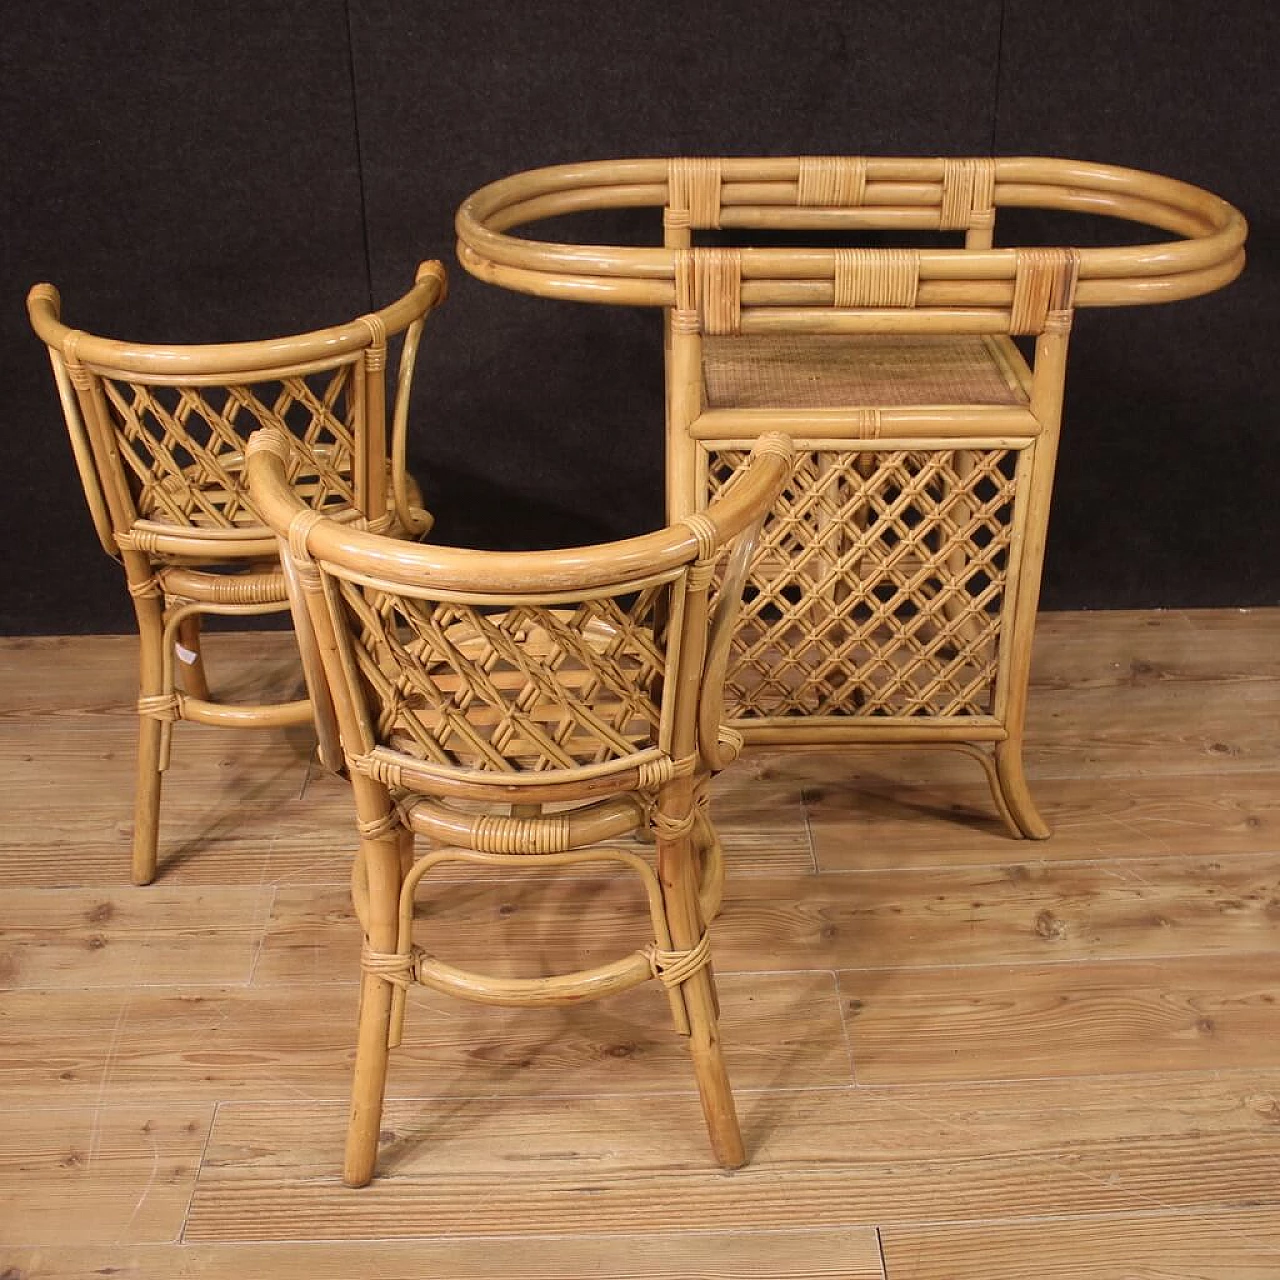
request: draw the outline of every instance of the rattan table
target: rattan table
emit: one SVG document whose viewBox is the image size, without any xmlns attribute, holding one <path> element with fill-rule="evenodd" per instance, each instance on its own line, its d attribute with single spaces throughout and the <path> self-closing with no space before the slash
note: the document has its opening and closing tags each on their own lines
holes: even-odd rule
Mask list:
<svg viewBox="0 0 1280 1280">
<path fill-rule="evenodd" d="M 1243 269 L 1246 222 L 1232 205 L 1193 185 L 1133 170 L 1057 159 L 791 157 L 606 161 L 533 170 L 497 181 L 468 197 L 457 214 L 458 257 L 472 275 L 507 288 L 552 298 L 662 308 L 665 332 L 667 500 L 672 520 L 698 509 L 723 487 L 762 431 L 786 430 L 799 446 L 797 470 L 766 524 L 730 655 L 726 694 L 732 725 L 752 743 L 947 745 L 981 762 L 1003 820 L 1015 835 L 1048 836 L 1027 788 L 1021 759 L 1029 667 L 1061 413 L 1068 338 L 1075 307 L 1158 303 L 1203 294 L 1230 282 Z M 1108 215 L 1158 228 L 1168 239 L 1124 247 L 993 248 L 996 209 L 1019 206 Z M 551 243 L 510 234 L 513 227 L 582 210 L 647 206 L 662 209 L 662 247 Z M 830 234 L 795 248 L 796 233 L 956 232 L 955 247 L 833 247 Z M 744 232 L 785 232 L 788 244 L 733 245 Z M 1034 339 L 1030 360 L 1013 339 Z"/>
</svg>

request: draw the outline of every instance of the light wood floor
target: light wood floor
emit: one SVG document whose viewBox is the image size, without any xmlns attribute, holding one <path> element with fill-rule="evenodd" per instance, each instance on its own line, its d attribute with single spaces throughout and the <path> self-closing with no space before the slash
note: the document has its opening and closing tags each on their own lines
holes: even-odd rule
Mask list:
<svg viewBox="0 0 1280 1280">
<path fill-rule="evenodd" d="M 998 830 L 975 765 L 955 753 L 773 753 L 753 755 L 720 780 L 715 802 L 730 854 L 730 892 L 714 934 L 728 1057 L 753 1165 L 730 1176 L 711 1165 L 687 1065 L 656 988 L 569 1011 L 499 1011 L 414 993 L 405 1046 L 393 1059 L 381 1178 L 360 1193 L 339 1186 L 359 947 L 345 888 L 352 826 L 343 784 L 308 768 L 309 740 L 178 726 L 163 812 L 161 879 L 143 890 L 127 884 L 133 729 L 132 640 L 85 638 L 0 642 L 0 884 L 0 1279 L 104 1277 L 630 1278 L 852 1277 L 856 1280 L 1277 1280 L 1280 1255 L 1280 611 L 1048 615 L 1038 635 L 1028 770 L 1055 835 L 1046 845 L 1011 841 Z M 520 971 L 603 959 L 645 928 L 631 887 L 602 878 L 452 881 L 422 922 L 438 955 Z M 286 672 L 288 637 L 213 637 L 212 670 Z"/>
</svg>

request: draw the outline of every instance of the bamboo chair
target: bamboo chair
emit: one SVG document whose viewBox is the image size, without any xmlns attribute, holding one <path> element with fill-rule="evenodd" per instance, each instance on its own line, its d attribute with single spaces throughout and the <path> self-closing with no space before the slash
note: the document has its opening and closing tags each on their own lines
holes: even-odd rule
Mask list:
<svg viewBox="0 0 1280 1280">
<path fill-rule="evenodd" d="M 425 534 L 432 522 L 404 465 L 409 386 L 425 317 L 444 297 L 446 276 L 439 262 L 422 263 L 412 290 L 387 308 L 339 327 L 267 341 L 201 346 L 149 346 L 95 337 L 61 323 L 59 294 L 51 284 L 37 284 L 27 297 L 31 324 L 46 344 L 86 499 L 103 549 L 122 565 L 138 621 L 140 644 L 139 743 L 132 855 L 133 882 L 148 884 L 156 875 L 161 777 L 168 764 L 172 726 L 178 720 L 237 727 L 272 727 L 315 722 L 323 763 L 338 768 L 341 757 L 332 709 L 305 609 L 292 608 L 308 698 L 271 704 L 224 703 L 212 700 L 199 640 L 202 614 L 253 615 L 290 609 L 292 566 L 280 561 L 275 535 L 262 522 L 246 486 L 244 444 L 253 429 L 271 424 L 297 434 L 290 476 L 310 507 L 337 521 L 410 536 Z M 385 377 L 387 338 L 404 333 L 388 450 Z"/>
<path fill-rule="evenodd" d="M 675 1025 L 688 1041 L 714 1155 L 726 1168 L 742 1165 L 745 1156 L 720 1045 L 706 925 L 719 906 L 723 864 L 706 808 L 706 780 L 735 756 L 741 741 L 721 726 L 724 661 L 754 538 L 789 469 L 792 448 L 784 435 L 763 436 L 739 478 L 708 507 L 659 532 L 621 542 L 560 552 L 490 553 L 393 542 L 325 518 L 290 488 L 298 453 L 282 432 L 255 433 L 247 451 L 254 503 L 288 548 L 333 690 L 361 837 L 352 891 L 365 939 L 357 1054 L 344 1177 L 349 1186 L 365 1185 L 374 1172 L 389 1049 L 400 1042 L 406 990 L 414 982 L 481 1003 L 528 1007 L 572 1003 L 619 992 L 656 976 L 667 987 Z M 457 861 L 514 871 L 610 860 L 639 874 L 647 894 L 655 938 L 611 963 L 556 976 L 507 980 L 453 967 L 414 943 L 415 897 L 423 877 L 443 863 Z M 648 829 L 656 840 L 656 872 L 638 852 L 608 842 Z M 709 603 L 713 574 L 724 549 L 728 563 L 713 608 Z M 414 863 L 414 835 L 431 838 L 433 850 Z"/>
<path fill-rule="evenodd" d="M 1224 200 L 1188 184 L 1128 169 L 1051 158 L 737 157 L 616 160 L 550 167 L 500 179 L 471 195 L 458 210 L 459 259 L 470 273 L 504 287 L 554 298 L 663 308 L 666 350 L 668 517 L 677 520 L 719 492 L 761 431 L 787 431 L 798 443 L 797 469 L 764 527 L 726 677 L 730 722 L 752 743 L 950 747 L 979 760 L 1010 833 L 1040 838 L 1050 834 L 1028 791 L 1022 758 L 1029 666 L 1060 423 L 1068 339 L 1076 307 L 1151 303 L 1196 296 L 1230 283 L 1244 267 L 1245 220 Z M 1005 205 L 1062 209 L 1144 222 L 1168 234 L 1159 242 L 1115 248 L 992 248 L 996 211 Z M 583 210 L 643 206 L 663 209 L 663 247 L 576 244 L 527 238 L 511 228 Z M 955 232 L 957 244 L 939 248 L 839 248 L 829 243 L 731 246 L 736 233 Z M 1024 360 L 1014 337 L 1034 340 L 1034 360 Z"/>
</svg>

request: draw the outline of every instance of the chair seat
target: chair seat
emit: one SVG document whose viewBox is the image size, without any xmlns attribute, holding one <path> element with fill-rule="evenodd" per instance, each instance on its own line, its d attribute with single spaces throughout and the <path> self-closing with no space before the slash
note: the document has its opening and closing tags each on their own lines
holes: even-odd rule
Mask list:
<svg viewBox="0 0 1280 1280">
<path fill-rule="evenodd" d="M 165 594 L 170 597 L 219 604 L 249 604 L 282 603 L 288 600 L 287 583 L 278 558 L 273 561 L 266 559 L 246 562 L 242 561 L 212 569 L 207 566 L 197 567 L 188 559 L 176 564 L 158 564 L 156 575 Z"/>
<path fill-rule="evenodd" d="M 973 336 L 859 335 L 793 334 L 704 337 L 703 370 L 707 409 L 824 409 L 856 406 L 889 407 L 924 405 L 1025 405 L 1028 398 L 1016 369 L 1022 360 L 1010 341 Z"/>
</svg>

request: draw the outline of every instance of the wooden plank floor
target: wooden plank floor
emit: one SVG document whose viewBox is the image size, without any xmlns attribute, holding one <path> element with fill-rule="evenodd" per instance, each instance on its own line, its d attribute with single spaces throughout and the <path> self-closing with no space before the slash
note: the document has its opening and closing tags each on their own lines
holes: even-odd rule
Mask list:
<svg viewBox="0 0 1280 1280">
<path fill-rule="evenodd" d="M 0 640 L 0 885 L 0 1280 L 88 1277 L 449 1277 L 933 1280 L 1276 1280 L 1280 1275 L 1280 610 L 1046 615 L 1038 637 L 1027 769 L 1055 837 L 1041 845 L 1006 838 L 974 765 L 954 752 L 756 752 L 717 782 L 715 800 L 732 878 L 714 935 L 727 1049 L 752 1165 L 729 1176 L 710 1163 L 685 1054 L 654 988 L 570 1010 L 495 1011 L 415 992 L 404 1046 L 393 1058 L 379 1180 L 360 1193 L 339 1185 L 359 947 L 346 888 L 352 821 L 344 785 L 312 768 L 307 734 L 243 734 L 179 725 L 162 814 L 162 876 L 148 889 L 128 885 L 134 643 L 128 637 Z M 595 874 L 518 880 L 455 873 L 437 884 L 422 922 L 438 955 L 515 974 L 594 962 L 644 934 L 644 907 L 629 884 Z M 287 635 L 215 635 L 210 659 L 247 693 L 292 678 Z"/>
</svg>

